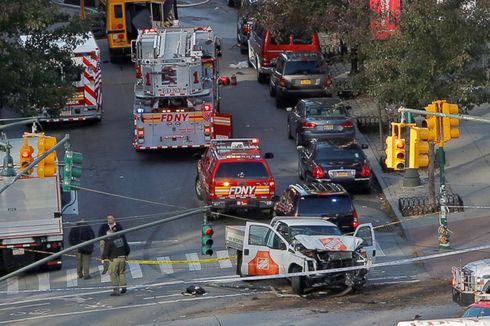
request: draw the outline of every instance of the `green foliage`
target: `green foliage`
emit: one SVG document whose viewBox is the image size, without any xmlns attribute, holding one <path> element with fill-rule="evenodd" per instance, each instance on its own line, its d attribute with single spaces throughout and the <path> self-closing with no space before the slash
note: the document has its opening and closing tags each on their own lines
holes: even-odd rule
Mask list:
<svg viewBox="0 0 490 326">
<path fill-rule="evenodd" d="M 72 81 L 79 79 L 80 69 L 71 61 L 72 51 L 77 44 L 77 35 L 88 31 L 89 23 L 62 14 L 56 5 L 49 0 L 0 0 L 1 11 L 0 16 L 0 106 L 10 108 L 27 116 L 36 114 L 36 108 L 47 108 L 58 111 L 65 105 L 66 101 L 73 93 Z M 61 41 L 67 45 L 61 47 L 57 45 Z M 21 36 L 29 36 L 22 41 Z"/>
</svg>

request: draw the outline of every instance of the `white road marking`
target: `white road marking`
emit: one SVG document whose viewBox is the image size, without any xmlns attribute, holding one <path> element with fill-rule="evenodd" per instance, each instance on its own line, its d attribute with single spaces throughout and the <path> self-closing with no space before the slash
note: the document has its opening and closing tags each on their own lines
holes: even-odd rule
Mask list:
<svg viewBox="0 0 490 326">
<path fill-rule="evenodd" d="M 376 256 L 382 257 L 380 256 L 386 256 L 380 245 L 378 241 L 376 241 Z"/>
<path fill-rule="evenodd" d="M 219 279 L 224 279 L 237 277 L 237 275 L 235 274 L 231 275 L 228 275 L 212 277 L 198 278 L 193 279 L 190 281 L 211 281 Z"/>
<path fill-rule="evenodd" d="M 132 278 L 136 279 L 141 278 L 143 277 L 142 270 L 140 265 L 135 263 L 128 263 L 132 277 Z"/>
<path fill-rule="evenodd" d="M 159 264 L 159 265 L 161 272 L 162 273 L 166 274 L 170 274 L 174 273 L 174 270 L 172 265 L 170 264 Z M 166 261 L 170 262 L 170 258 L 168 257 L 157 257 L 157 260 L 160 261 Z"/>
<path fill-rule="evenodd" d="M 229 268 L 233 267 L 231 260 L 227 259 L 228 260 L 220 260 L 218 261 L 221 269 L 225 268 Z M 229 254 L 228 250 L 218 250 L 216 253 L 218 258 L 229 258 Z"/>
<path fill-rule="evenodd" d="M 78 285 L 78 277 L 77 270 L 75 269 L 68 269 L 66 272 L 66 277 L 67 287 L 77 287 Z"/>
<path fill-rule="evenodd" d="M 9 294 L 18 293 L 19 291 L 19 281 L 17 276 L 6 279 L 8 280 L 7 281 L 7 293 Z"/>
<path fill-rule="evenodd" d="M 82 311 L 75 311 L 63 313 L 36 316 L 24 318 L 14 319 L 9 320 L 5 321 L 0 321 L 0 324 L 5 324 L 24 321 L 51 318 L 68 316 L 77 315 L 82 315 L 91 313 L 107 311 L 124 310 L 135 308 L 147 307 L 166 304 L 170 304 L 182 302 L 188 302 L 204 300 L 223 299 L 232 297 L 247 296 L 260 294 L 267 293 L 271 293 L 271 291 L 261 291 L 259 292 L 245 292 L 232 294 L 211 296 L 191 297 L 186 297 L 181 299 L 161 301 L 140 304 L 111 307 Z"/>
<path fill-rule="evenodd" d="M 29 305 L 23 306 L 17 306 L 5 308 L 1 308 L 0 311 L 14 310 L 17 309 L 29 308 L 39 306 L 49 305 L 51 303 L 45 302 L 47 303 L 42 303 Z"/>
<path fill-rule="evenodd" d="M 50 290 L 50 282 L 49 273 L 43 273 L 36 275 L 38 276 L 39 288 L 40 291 L 46 291 Z"/>
<path fill-rule="evenodd" d="M 370 283 L 369 284 L 374 286 L 385 285 L 397 284 L 410 283 L 417 283 L 421 281 L 419 280 L 409 280 L 405 281 L 390 281 L 386 282 Z"/>
<path fill-rule="evenodd" d="M 196 271 L 201 270 L 201 264 L 198 262 L 194 262 L 196 263 L 189 263 L 189 271 Z M 190 254 L 186 254 L 186 260 L 198 260 L 199 258 L 197 254 L 198 253 L 188 253 Z"/>
<path fill-rule="evenodd" d="M 146 297 L 142 299 L 146 300 L 155 299 L 159 299 L 169 297 L 173 297 L 182 296 L 182 293 L 178 293 L 174 294 L 158 296 Z"/>
<path fill-rule="evenodd" d="M 103 271 L 103 265 L 99 265 L 98 268 L 101 275 L 101 281 L 102 283 L 109 282 L 110 282 L 110 276 L 108 271 L 106 274 L 103 275 L 102 273 Z"/>
<path fill-rule="evenodd" d="M 390 276 L 374 278 L 370 278 L 368 273 L 368 278 L 370 281 L 377 280 L 395 280 L 411 278 L 408 276 Z"/>
</svg>

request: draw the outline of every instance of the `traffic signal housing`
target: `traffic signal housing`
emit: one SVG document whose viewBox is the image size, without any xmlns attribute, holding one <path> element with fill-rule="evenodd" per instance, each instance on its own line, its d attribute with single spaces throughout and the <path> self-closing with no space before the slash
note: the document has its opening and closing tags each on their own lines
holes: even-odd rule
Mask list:
<svg viewBox="0 0 490 326">
<path fill-rule="evenodd" d="M 404 123 L 400 123 L 392 122 L 392 131 L 391 136 L 386 137 L 386 156 L 385 163 L 387 167 L 396 170 L 404 170 L 406 165 L 405 150 L 405 140 L 402 135 L 403 131 L 403 128 L 408 125 Z"/>
<path fill-rule="evenodd" d="M 443 143 L 452 139 L 459 138 L 460 134 L 459 127 L 459 119 L 446 117 L 442 117 L 442 125 Z M 452 104 L 444 102 L 442 105 L 442 113 L 447 114 L 459 114 L 459 108 L 457 104 Z"/>
<path fill-rule="evenodd" d="M 56 151 L 52 151 L 47 157 L 38 163 L 37 172 L 38 177 L 47 177 L 54 176 L 57 171 L 57 156 Z M 44 153 L 52 148 L 56 145 L 57 141 L 55 137 L 41 135 L 38 138 L 38 156 L 40 156 Z"/>
<path fill-rule="evenodd" d="M 423 168 L 428 167 L 429 163 L 429 141 L 428 143 L 429 135 L 429 130 L 426 128 L 411 127 L 410 132 L 410 138 L 409 161 L 409 168 Z"/>
<path fill-rule="evenodd" d="M 28 138 L 25 134 L 23 137 L 23 145 L 20 152 L 20 166 L 19 173 L 23 173 L 29 175 L 31 174 L 33 169 L 27 170 L 29 171 L 24 171 L 26 167 L 34 161 L 33 157 L 32 155 L 34 151 L 33 147 L 28 144 Z"/>
<path fill-rule="evenodd" d="M 74 187 L 80 187 L 80 180 L 82 173 L 82 168 L 83 156 L 81 153 L 70 151 L 72 150 L 65 150 L 64 162 L 63 177 L 62 190 L 65 192 L 69 192 Z"/>
<path fill-rule="evenodd" d="M 213 251 L 212 246 L 214 242 L 212 238 L 214 231 L 211 225 L 207 224 L 202 225 L 201 246 L 201 254 L 204 255 L 212 256 L 213 255 Z"/>
<path fill-rule="evenodd" d="M 427 130 L 428 132 L 427 140 L 437 142 L 439 137 L 440 129 L 440 122 L 439 117 L 432 115 L 427 115 L 424 120 L 423 125 Z M 438 102 L 434 101 L 426 106 L 425 109 L 428 112 L 436 113 L 440 113 L 441 109 Z"/>
</svg>

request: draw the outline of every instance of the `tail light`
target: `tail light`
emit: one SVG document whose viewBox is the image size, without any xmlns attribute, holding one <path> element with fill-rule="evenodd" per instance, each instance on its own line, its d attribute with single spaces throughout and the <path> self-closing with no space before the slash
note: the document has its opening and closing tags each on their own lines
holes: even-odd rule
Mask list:
<svg viewBox="0 0 490 326">
<path fill-rule="evenodd" d="M 350 121 L 346 121 L 340 124 L 340 126 L 344 128 L 353 128 L 353 123 Z"/>
<path fill-rule="evenodd" d="M 117 34 L 117 38 L 120 40 L 124 39 L 125 37 L 125 35 L 123 34 Z"/>
<path fill-rule="evenodd" d="M 138 127 L 137 132 L 137 137 L 140 138 L 144 138 L 144 128 L 142 127 Z"/>
<path fill-rule="evenodd" d="M 286 87 L 286 82 L 284 78 L 282 77 L 280 77 L 278 81 L 278 85 L 281 87 Z"/>
<path fill-rule="evenodd" d="M 352 225 L 355 230 L 359 225 L 359 220 L 357 212 L 354 210 L 353 214 L 352 214 L 353 216 L 353 218 Z"/>
<path fill-rule="evenodd" d="M 317 124 L 310 122 L 304 122 L 302 125 L 304 129 L 312 129 L 316 127 L 317 125 Z"/>
<path fill-rule="evenodd" d="M 211 133 L 211 127 L 209 126 L 204 126 L 204 134 L 205 136 L 209 136 Z"/>
<path fill-rule="evenodd" d="M 151 82 L 150 75 L 149 73 L 146 73 L 145 78 L 145 82 L 146 86 L 151 86 Z"/>
<path fill-rule="evenodd" d="M 203 110 L 205 111 L 209 111 L 207 112 L 211 111 L 211 107 L 212 108 L 210 104 L 204 104 L 203 106 Z"/>
<path fill-rule="evenodd" d="M 58 243 L 54 242 L 52 244 L 52 248 L 55 249 L 59 248 L 58 247 Z"/>
<path fill-rule="evenodd" d="M 257 138 L 253 138 L 251 141 L 252 144 L 255 145 L 259 145 L 259 139 Z"/>
<path fill-rule="evenodd" d="M 215 184 L 214 179 L 211 179 L 211 181 L 209 187 L 209 192 L 210 196 L 214 196 L 215 194 Z"/>
<path fill-rule="evenodd" d="M 120 24 L 117 24 L 115 29 L 123 29 L 123 24 L 119 23 Z"/>
<path fill-rule="evenodd" d="M 243 24 L 242 29 L 242 33 L 247 36 L 248 36 L 250 32 L 250 28 L 249 24 L 245 23 L 247 24 Z"/>
<path fill-rule="evenodd" d="M 321 166 L 315 166 L 313 169 L 312 174 L 315 179 L 319 179 L 323 177 L 324 176 L 324 172 Z"/>
<path fill-rule="evenodd" d="M 369 177 L 371 176 L 371 172 L 370 168 L 368 164 L 364 164 L 362 167 L 361 172 L 361 176 L 364 177 Z"/>
<path fill-rule="evenodd" d="M 275 182 L 274 180 L 270 180 L 269 183 L 269 194 L 274 194 L 275 192 Z"/>
<path fill-rule="evenodd" d="M 332 79 L 330 75 L 326 76 L 326 77 L 324 81 L 324 87 L 326 88 L 330 88 L 332 85 Z"/>
<path fill-rule="evenodd" d="M 141 79 L 142 75 L 141 67 L 140 65 L 136 65 L 135 68 L 136 73 L 136 77 L 137 79 Z"/>
</svg>

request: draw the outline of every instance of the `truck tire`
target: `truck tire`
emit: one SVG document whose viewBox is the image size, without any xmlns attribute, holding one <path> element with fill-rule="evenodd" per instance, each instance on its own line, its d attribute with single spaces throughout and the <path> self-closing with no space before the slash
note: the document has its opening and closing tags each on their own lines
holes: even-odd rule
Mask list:
<svg viewBox="0 0 490 326">
<path fill-rule="evenodd" d="M 291 283 L 292 289 L 295 294 L 301 295 L 304 293 L 305 285 L 305 277 L 303 276 L 293 276 L 295 277 L 291 277 Z M 302 268 L 296 265 L 294 265 L 290 270 L 291 274 L 292 273 L 302 272 Z"/>
<path fill-rule="evenodd" d="M 203 200 L 202 192 L 201 187 L 199 182 L 199 178 L 200 177 L 196 176 L 195 183 L 195 190 L 197 198 L 201 201 Z"/>
</svg>

